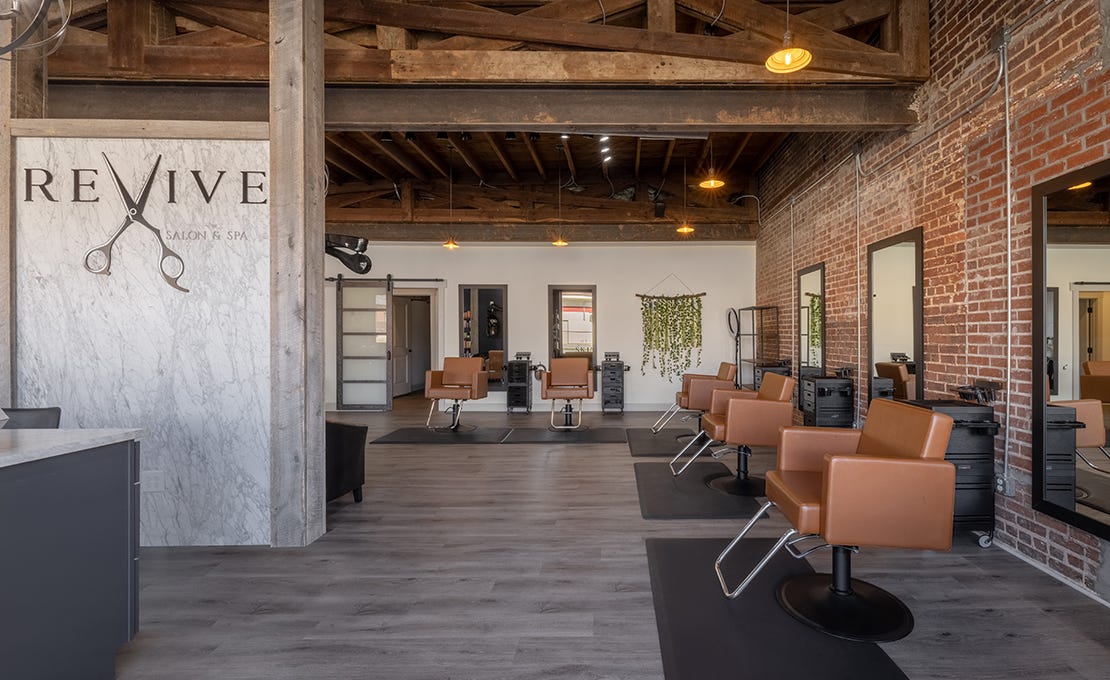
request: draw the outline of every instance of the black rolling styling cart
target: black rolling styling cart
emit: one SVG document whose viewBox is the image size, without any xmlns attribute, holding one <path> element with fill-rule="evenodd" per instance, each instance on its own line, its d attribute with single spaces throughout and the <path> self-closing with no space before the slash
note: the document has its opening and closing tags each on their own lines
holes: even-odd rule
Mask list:
<svg viewBox="0 0 1110 680">
<path fill-rule="evenodd" d="M 1075 407 L 1047 404 L 1046 409 L 1045 429 L 1044 474 L 1042 480 L 1044 500 L 1071 510 L 1075 510 L 1076 484 L 1075 452 L 1076 448 L 1076 429 L 1083 426 L 1076 419 Z"/>
<path fill-rule="evenodd" d="M 1000 428 L 991 406 L 956 400 L 910 400 L 905 403 L 944 413 L 953 418 L 954 423 L 945 458 L 956 467 L 954 519 L 954 528 L 980 532 L 979 545 L 985 548 L 992 544 L 995 518 L 994 479 L 994 460 L 995 438 Z"/>
<path fill-rule="evenodd" d="M 518 352 L 514 360 L 506 361 L 506 400 L 507 412 L 511 413 L 516 409 L 523 409 L 526 414 L 532 410 L 532 365 L 530 361 L 530 353 L 524 352 Z"/>
<path fill-rule="evenodd" d="M 852 379 L 827 376 L 806 376 L 801 378 L 800 386 L 800 407 L 803 413 L 803 423 L 807 426 L 852 428 L 854 424 L 854 389 Z"/>
<path fill-rule="evenodd" d="M 753 368 L 753 387 L 756 391 L 760 389 L 764 375 L 768 373 L 775 373 L 786 376 L 791 376 L 791 371 L 789 365 L 781 364 L 758 365 Z"/>
<path fill-rule="evenodd" d="M 604 361 L 594 369 L 600 372 L 600 387 L 602 412 L 624 412 L 624 373 L 630 369 L 619 357 L 619 352 L 606 352 Z"/>
</svg>

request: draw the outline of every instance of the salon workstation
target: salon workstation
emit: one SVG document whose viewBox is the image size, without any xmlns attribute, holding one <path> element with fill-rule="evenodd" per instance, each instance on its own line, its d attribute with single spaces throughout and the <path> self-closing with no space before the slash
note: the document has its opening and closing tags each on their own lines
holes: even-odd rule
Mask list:
<svg viewBox="0 0 1110 680">
<path fill-rule="evenodd" d="M 1104 135 L 1109 100 L 1107 8 L 1097 0 L 1023 0 L 985 5 L 834 0 L 458 3 L 241 0 L 0 0 L 0 222 L 5 230 L 0 320 L 0 678 L 18 680 L 302 678 L 653 680 L 728 678 L 1100 679 L 1110 673 L 1110 149 Z"/>
</svg>

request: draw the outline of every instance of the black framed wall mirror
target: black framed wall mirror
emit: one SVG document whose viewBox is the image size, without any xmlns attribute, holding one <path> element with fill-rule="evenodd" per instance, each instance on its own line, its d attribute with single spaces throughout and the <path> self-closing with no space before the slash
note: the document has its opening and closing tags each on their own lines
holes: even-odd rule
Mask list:
<svg viewBox="0 0 1110 680">
<path fill-rule="evenodd" d="M 798 300 L 797 305 L 798 340 L 797 373 L 798 377 L 813 376 L 821 376 L 825 374 L 825 288 L 824 283 L 825 265 L 823 262 L 797 271 Z"/>
<path fill-rule="evenodd" d="M 459 286 L 460 345 L 459 356 L 479 356 L 483 358 L 489 375 L 489 390 L 504 390 L 505 362 L 507 358 L 507 285 L 481 285 L 465 284 Z"/>
<path fill-rule="evenodd" d="M 1033 186 L 1033 365 L 1043 367 L 1033 372 L 1033 394 L 1045 396 L 1033 399 L 1033 508 L 1103 538 L 1110 539 L 1110 457 L 1103 445 L 1110 408 L 1110 175 L 1109 160 Z"/>
<path fill-rule="evenodd" d="M 920 227 L 868 245 L 869 286 L 869 368 L 872 378 L 870 396 L 892 396 L 897 399 L 923 399 L 923 380 L 918 378 L 924 374 L 923 331 L 923 231 Z M 890 387 L 886 394 L 880 387 Z"/>
</svg>

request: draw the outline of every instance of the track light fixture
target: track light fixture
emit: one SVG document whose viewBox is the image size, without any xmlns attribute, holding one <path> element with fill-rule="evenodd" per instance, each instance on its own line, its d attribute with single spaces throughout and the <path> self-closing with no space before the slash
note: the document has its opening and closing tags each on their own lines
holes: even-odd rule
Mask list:
<svg viewBox="0 0 1110 680">
<path fill-rule="evenodd" d="M 393 140 L 391 132 L 385 131 L 380 133 L 379 140 L 382 142 L 392 142 Z"/>
<path fill-rule="evenodd" d="M 461 133 L 460 138 L 463 141 L 470 141 L 471 139 L 471 133 L 465 131 Z"/>
<path fill-rule="evenodd" d="M 505 133 L 505 140 L 508 141 L 515 141 L 517 138 L 516 132 L 510 131 Z"/>
<path fill-rule="evenodd" d="M 405 133 L 405 140 L 409 142 L 415 141 L 417 135 L 413 132 L 409 131 Z"/>
</svg>

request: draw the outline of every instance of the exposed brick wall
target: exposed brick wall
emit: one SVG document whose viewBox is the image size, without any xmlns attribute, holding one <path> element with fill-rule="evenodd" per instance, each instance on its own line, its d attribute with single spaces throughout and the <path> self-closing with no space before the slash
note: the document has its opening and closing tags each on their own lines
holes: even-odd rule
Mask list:
<svg viewBox="0 0 1110 680">
<path fill-rule="evenodd" d="M 1017 491 L 1012 497 L 998 496 L 996 539 L 1088 588 L 1095 589 L 1102 557 L 1099 539 L 1031 509 L 1032 276 L 1031 185 L 1110 157 L 1110 77 L 1100 55 L 1110 52 L 1104 41 L 1098 0 L 1065 0 L 1046 6 L 1043 0 L 1003 1 L 934 0 L 931 11 L 932 79 L 921 87 L 917 98 L 922 125 L 907 133 L 800 135 L 791 138 L 767 165 L 759 181 L 765 216 L 758 240 L 757 301 L 792 311 L 796 270 L 822 261 L 826 264 L 827 323 L 826 365 L 832 369 L 850 365 L 868 376 L 867 355 L 867 244 L 919 227 L 923 229 L 925 371 L 922 375 L 926 398 L 951 398 L 953 388 L 979 378 L 1005 381 L 1007 332 L 1005 156 L 1006 152 L 1002 88 L 966 114 L 957 116 L 986 93 L 998 72 L 998 60 L 989 38 L 1004 25 L 1012 25 L 1040 10 L 1033 19 L 1014 30 L 1009 47 L 1012 179 L 1012 354 L 1009 415 L 1000 401 L 996 417 L 1009 428 L 1009 460 Z M 795 338 L 794 313 L 781 315 L 782 338 Z M 861 408 L 866 404 L 867 381 L 856 378 Z M 1000 435 L 996 460 L 1001 469 L 1004 437 Z M 852 149 L 859 143 L 859 172 Z"/>
</svg>

